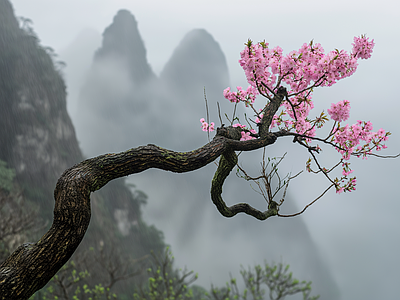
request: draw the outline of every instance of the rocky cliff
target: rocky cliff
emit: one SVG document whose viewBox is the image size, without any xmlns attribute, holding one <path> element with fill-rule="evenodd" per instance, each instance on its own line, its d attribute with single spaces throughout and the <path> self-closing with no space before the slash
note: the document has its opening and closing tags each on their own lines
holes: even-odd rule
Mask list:
<svg viewBox="0 0 400 300">
<path fill-rule="evenodd" d="M 5 161 L 16 170 L 17 180 L 27 197 L 41 205 L 43 213 L 47 218 L 51 217 L 52 207 L 52 193 L 57 179 L 63 171 L 83 158 L 76 138 L 74 128 L 66 111 L 66 87 L 61 75 L 57 70 L 47 48 L 41 46 L 38 39 L 25 19 L 21 29 L 13 13 L 12 7 L 8 1 L 0 0 L 0 77 L 0 159 Z"/>
<path fill-rule="evenodd" d="M 38 209 L 40 217 L 50 224 L 54 205 L 53 192 L 57 180 L 64 171 L 84 158 L 79 147 L 74 128 L 66 109 L 66 88 L 59 65 L 52 50 L 41 45 L 31 26 L 30 20 L 24 19 L 17 21 L 10 3 L 6 0 L 0 0 L 0 160 L 6 162 L 9 168 L 14 169 L 16 174 L 14 181 L 15 187 L 26 202 L 33 203 Z M 145 202 L 146 196 L 140 191 L 133 193 L 123 181 L 123 180 L 112 182 L 102 190 L 92 196 L 92 223 L 84 240 L 87 246 L 98 246 L 100 242 L 109 246 L 126 239 L 130 256 L 139 257 L 153 250 L 161 250 L 164 246 L 161 232 L 142 221 L 140 207 Z"/>
</svg>

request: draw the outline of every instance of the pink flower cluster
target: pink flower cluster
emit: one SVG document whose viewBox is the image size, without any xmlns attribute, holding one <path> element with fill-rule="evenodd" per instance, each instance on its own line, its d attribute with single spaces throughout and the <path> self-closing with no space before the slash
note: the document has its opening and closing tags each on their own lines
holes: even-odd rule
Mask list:
<svg viewBox="0 0 400 300">
<path fill-rule="evenodd" d="M 306 135 L 310 137 L 314 137 L 315 135 L 316 130 L 315 126 L 312 126 L 311 123 L 304 119 L 299 119 L 298 121 L 294 123 L 295 128 L 297 133 Z M 312 140 L 308 138 L 307 137 L 306 141 L 309 142 Z"/>
<path fill-rule="evenodd" d="M 356 177 L 352 177 L 354 178 L 350 178 L 345 184 L 341 185 L 336 185 L 336 193 L 339 194 L 343 192 L 350 192 L 356 190 L 355 185 L 356 187 Z M 346 181 L 342 180 L 342 183 Z"/>
<path fill-rule="evenodd" d="M 372 132 L 373 127 L 371 121 L 363 122 L 358 119 L 357 123 L 350 126 L 348 124 L 343 127 L 338 127 L 332 139 L 332 141 L 338 146 L 337 150 L 341 153 L 344 160 L 348 160 L 351 154 L 358 156 L 366 157 L 367 154 L 370 154 L 373 149 L 379 151 L 388 147 L 382 142 L 387 141 L 390 133 L 380 128 L 377 132 Z M 360 145 L 362 140 L 364 141 L 364 145 Z"/>
<path fill-rule="evenodd" d="M 214 131 L 214 126 L 215 126 L 214 122 L 211 122 L 209 125 L 207 122 L 206 123 L 204 118 L 201 118 L 200 121 L 202 123 L 201 127 L 203 131 L 208 132 L 206 131 L 210 132 Z"/>
<path fill-rule="evenodd" d="M 341 101 L 336 104 L 332 103 L 331 105 L 331 109 L 329 109 L 327 110 L 329 114 L 333 120 L 339 122 L 346 121 L 349 117 L 350 106 L 350 102 L 348 100 L 345 100 Z"/>
<path fill-rule="evenodd" d="M 251 137 L 252 132 L 254 134 L 256 134 L 256 131 L 253 129 L 249 129 L 251 130 L 241 131 L 241 137 L 240 141 L 243 141 L 255 139 L 252 135 Z M 246 125 L 242 125 L 242 124 L 237 123 L 231 126 L 235 127 L 239 127 L 245 129 L 246 127 Z"/>
<path fill-rule="evenodd" d="M 351 75 L 356 71 L 357 65 L 357 58 L 365 57 L 372 52 L 373 42 L 369 42 L 367 37 L 354 38 L 353 49 L 357 53 L 349 54 L 343 50 L 334 50 L 325 54 L 321 45 L 311 43 L 305 44 L 297 51 L 293 51 L 284 56 L 280 46 L 270 49 L 268 43 L 262 42 L 254 44 L 250 40 L 242 52 L 239 62 L 243 69 L 250 86 L 254 88 L 254 97 L 258 94 L 259 89 L 264 93 L 271 96 L 270 90 L 275 90 L 282 83 L 286 83 L 291 89 L 291 93 L 296 93 L 305 89 L 312 85 L 317 86 L 330 86 L 339 80 Z M 236 101 L 244 101 L 243 95 L 239 92 L 243 89 L 239 88 Z M 232 101 L 233 97 L 230 94 L 225 96 Z"/>
<path fill-rule="evenodd" d="M 370 155 L 374 148 L 377 152 L 388 147 L 383 142 L 387 141 L 390 133 L 380 128 L 377 132 L 372 132 L 373 128 L 372 123 L 368 121 L 367 122 L 358 120 L 357 123 L 350 126 L 348 124 L 342 127 L 337 127 L 331 140 L 336 146 L 337 151 L 342 155 L 342 159 L 346 162 L 342 163 L 342 177 L 339 184 L 339 180 L 336 181 L 336 192 L 340 194 L 342 192 L 349 192 L 355 190 L 356 181 L 355 177 L 348 179 L 348 176 L 354 171 L 351 170 L 349 160 L 351 155 L 366 158 L 369 153 Z"/>
<path fill-rule="evenodd" d="M 243 88 L 239 86 L 237 88 L 237 92 L 232 92 L 230 91 L 230 87 L 226 88 L 223 92 L 224 97 L 230 101 L 230 102 L 237 103 L 241 101 L 245 102 L 245 104 L 247 108 L 249 104 L 253 104 L 258 93 L 257 89 L 252 86 L 250 86 L 245 90 L 241 89 Z"/>
<path fill-rule="evenodd" d="M 276 126 L 280 127 L 281 125 L 284 129 L 288 130 L 292 129 L 294 126 L 294 122 L 291 120 L 287 120 L 283 119 L 284 113 L 280 113 L 282 114 L 280 116 L 276 115 L 274 115 L 272 120 L 271 123 L 270 128 L 274 128 Z M 259 120 L 259 118 L 256 118 L 256 123 L 258 123 L 262 120 Z M 262 119 L 262 114 L 260 116 Z"/>
<path fill-rule="evenodd" d="M 312 88 L 320 86 L 331 86 L 339 80 L 352 75 L 357 69 L 357 59 L 370 57 L 374 44 L 373 40 L 369 41 L 366 36 L 354 37 L 352 54 L 348 54 L 345 50 L 333 50 L 326 53 L 319 43 L 303 44 L 298 51 L 293 51 L 286 55 L 283 54 L 283 50 L 278 46 L 271 49 L 268 43 L 264 42 L 254 43 L 249 40 L 244 50 L 240 53 L 241 57 L 239 62 L 245 73 L 247 80 L 250 85 L 246 90 L 239 86 L 234 93 L 229 87 L 223 91 L 224 97 L 233 103 L 244 102 L 246 106 L 253 104 L 259 93 L 271 99 L 274 93 L 280 85 L 285 84 L 289 88 L 288 93 L 289 101 L 284 101 L 282 106 L 285 113 L 295 121 L 290 125 L 299 133 L 313 136 L 315 130 L 307 118 L 314 105 L 312 101 Z M 329 111 L 332 119 L 344 121 L 348 118 L 349 102 L 345 100 L 333 106 Z M 279 121 L 287 127 L 288 121 L 278 117 Z M 270 124 L 272 128 L 276 124 Z"/>
<path fill-rule="evenodd" d="M 257 96 L 261 95 L 271 100 L 279 87 L 286 86 L 288 93 L 277 113 L 273 118 L 270 127 L 293 131 L 305 136 L 306 143 L 310 143 L 316 135 L 316 129 L 321 128 L 329 119 L 324 112 L 314 119 L 309 118 L 310 111 L 314 108 L 312 97 L 312 92 L 315 87 L 331 86 L 339 80 L 351 76 L 356 71 L 358 64 L 358 59 L 366 59 L 371 57 L 375 42 L 363 35 L 354 38 L 352 53 L 336 49 L 326 53 L 320 44 L 311 42 L 303 44 L 299 50 L 291 52 L 285 55 L 280 47 L 269 48 L 269 44 L 265 42 L 253 43 L 250 39 L 240 54 L 239 62 L 245 73 L 249 86 L 246 90 L 239 86 L 235 92 L 229 87 L 224 90 L 223 94 L 225 98 L 234 103 L 242 102 L 254 110 L 253 105 Z M 366 157 L 373 150 L 380 150 L 386 148 L 385 142 L 390 134 L 382 129 L 372 133 L 372 122 L 357 121 L 357 124 L 341 126 L 340 123 L 349 119 L 350 114 L 350 102 L 346 99 L 335 104 L 333 102 L 327 111 L 331 119 L 336 121 L 327 139 L 318 140 L 334 145 L 342 157 L 342 177 L 335 180 L 336 189 L 337 193 L 355 190 L 356 178 L 348 178 L 352 172 L 348 161 L 351 155 Z M 242 128 L 241 135 L 241 141 L 254 139 L 255 131 L 246 129 L 244 125 L 236 124 L 232 126 Z M 201 121 L 203 131 L 214 131 L 214 123 L 208 125 L 202 117 Z M 256 123 L 260 123 L 264 115 L 260 114 L 256 116 Z M 327 169 L 319 167 L 321 172 L 330 173 Z M 306 163 L 306 168 L 310 171 L 310 160 Z M 320 149 L 318 145 L 313 149 Z"/>
<path fill-rule="evenodd" d="M 342 170 L 342 175 L 346 177 L 352 173 L 354 171 L 352 170 L 351 170 L 349 166 L 351 164 L 348 162 L 343 162 L 342 164 L 343 172 Z"/>
<path fill-rule="evenodd" d="M 366 59 L 370 58 L 375 44 L 373 38 L 370 42 L 368 37 L 367 39 L 364 35 L 360 37 L 354 37 L 354 43 L 352 43 L 353 47 L 352 54 L 357 58 Z"/>
<path fill-rule="evenodd" d="M 291 97 L 289 101 L 284 101 L 283 104 L 282 104 L 289 116 L 293 119 L 306 119 L 309 114 L 309 113 L 314 107 L 313 101 L 311 100 L 312 94 L 313 93 L 309 93 L 303 92 Z M 295 108 L 293 112 L 293 107 Z"/>
</svg>

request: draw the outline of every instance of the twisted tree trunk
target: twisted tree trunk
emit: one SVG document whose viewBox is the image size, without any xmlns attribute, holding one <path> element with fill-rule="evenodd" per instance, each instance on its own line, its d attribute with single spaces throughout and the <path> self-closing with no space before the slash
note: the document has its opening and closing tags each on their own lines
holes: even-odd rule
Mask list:
<svg viewBox="0 0 400 300">
<path fill-rule="evenodd" d="M 17 248 L 0 266 L 0 299 L 4 300 L 19 299 L 27 299 L 46 284 L 68 260 L 72 255 L 83 238 L 89 224 L 91 215 L 90 200 L 90 193 L 96 191 L 114 179 L 143 171 L 150 168 L 156 168 L 179 173 L 189 172 L 203 167 L 221 156 L 218 168 L 212 181 L 211 197 L 221 214 L 226 217 L 232 217 L 238 213 L 243 212 L 262 220 L 277 214 L 278 208 L 275 202 L 270 203 L 266 212 L 261 212 L 244 203 L 237 204 L 227 208 L 221 196 L 223 183 L 237 162 L 237 157 L 234 151 L 249 151 L 261 148 L 274 143 L 282 133 L 269 133 L 265 128 L 269 128 L 273 115 L 283 100 L 285 91 L 280 90 L 274 98 L 267 106 L 264 115 L 265 121 L 261 125 L 259 138 L 247 141 L 239 141 L 241 128 L 226 127 L 218 128 L 216 136 L 211 142 L 196 150 L 188 152 L 176 152 L 164 149 L 151 144 L 132 149 L 116 154 L 107 154 L 86 160 L 72 167 L 64 172 L 58 181 L 54 193 L 55 203 L 53 224 L 47 233 L 36 243 L 26 243 Z"/>
</svg>

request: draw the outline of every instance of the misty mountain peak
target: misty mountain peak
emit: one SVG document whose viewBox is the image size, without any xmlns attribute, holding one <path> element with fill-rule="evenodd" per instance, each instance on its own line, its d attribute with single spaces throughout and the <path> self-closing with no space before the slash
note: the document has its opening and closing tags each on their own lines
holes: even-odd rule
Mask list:
<svg viewBox="0 0 400 300">
<path fill-rule="evenodd" d="M 209 90 L 214 90 L 219 93 L 229 84 L 229 80 L 228 69 L 225 57 L 219 45 L 214 39 L 210 33 L 203 29 L 194 29 L 186 34 L 180 43 L 174 51 L 172 56 L 160 74 L 160 78 L 165 82 L 173 85 L 177 83 L 181 91 L 183 86 L 189 90 L 198 89 L 202 91 L 204 86 Z"/>
<path fill-rule="evenodd" d="M 14 18 L 14 13 L 13 8 L 11 4 L 8 0 L 0 0 L 0 24 L 2 28 L 6 28 L 6 26 L 14 27 L 12 28 L 14 29 L 18 29 L 18 23 L 15 17 Z M 2 35 L 7 33 L 6 29 L 1 31 Z"/>
<path fill-rule="evenodd" d="M 115 16 L 111 25 L 105 29 L 101 48 L 95 53 L 95 61 L 113 59 L 123 60 L 123 62 L 128 68 L 133 79 L 137 83 L 142 83 L 155 76 L 147 60 L 145 46 L 138 29 L 138 24 L 134 16 L 127 10 L 120 10 Z"/>
</svg>

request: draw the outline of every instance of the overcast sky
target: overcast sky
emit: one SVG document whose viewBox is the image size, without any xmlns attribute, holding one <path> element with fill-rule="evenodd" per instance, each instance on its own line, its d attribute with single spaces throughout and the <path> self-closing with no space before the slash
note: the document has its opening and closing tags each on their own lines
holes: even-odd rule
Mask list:
<svg viewBox="0 0 400 300">
<path fill-rule="evenodd" d="M 280 45 L 286 53 L 313 39 L 321 43 L 326 51 L 337 48 L 350 51 L 354 35 L 366 34 L 375 39 L 376 45 L 371 59 L 361 61 L 357 73 L 332 87 L 315 92 L 314 97 L 316 110 L 328 109 L 331 103 L 346 99 L 350 100 L 352 108 L 350 122 L 360 119 L 373 121 L 375 131 L 381 127 L 393 132 L 386 154 L 400 153 L 398 113 L 400 103 L 397 89 L 398 85 L 400 64 L 398 59 L 400 20 L 400 1 L 327 1 L 317 0 L 245 1 L 182 1 L 173 0 L 169 1 L 71 0 L 12 0 L 16 15 L 29 18 L 33 21 L 35 30 L 44 45 L 52 47 L 59 53 L 69 46 L 84 29 L 90 29 L 101 34 L 110 23 L 118 10 L 123 8 L 131 11 L 139 24 L 139 30 L 146 46 L 148 60 L 156 74 L 160 72 L 175 48 L 186 33 L 195 28 L 205 28 L 220 45 L 226 56 L 231 78 L 232 86 L 245 85 L 244 76 L 237 62 L 239 54 L 248 38 L 258 41 L 265 39 L 272 46 Z M 397 185 L 400 160 L 380 160 L 372 158 L 366 161 L 357 161 L 353 163 L 358 182 L 357 192 L 338 196 L 332 192 L 305 213 L 304 219 L 314 239 L 318 244 L 344 295 L 343 299 L 394 299 L 398 297 L 400 239 L 399 235 L 400 223 L 398 213 L 400 206 Z M 292 185 L 293 193 L 299 200 L 299 206 L 311 198 L 310 187 L 304 187 L 305 182 Z M 305 163 L 293 161 L 293 165 L 301 167 Z"/>
</svg>

